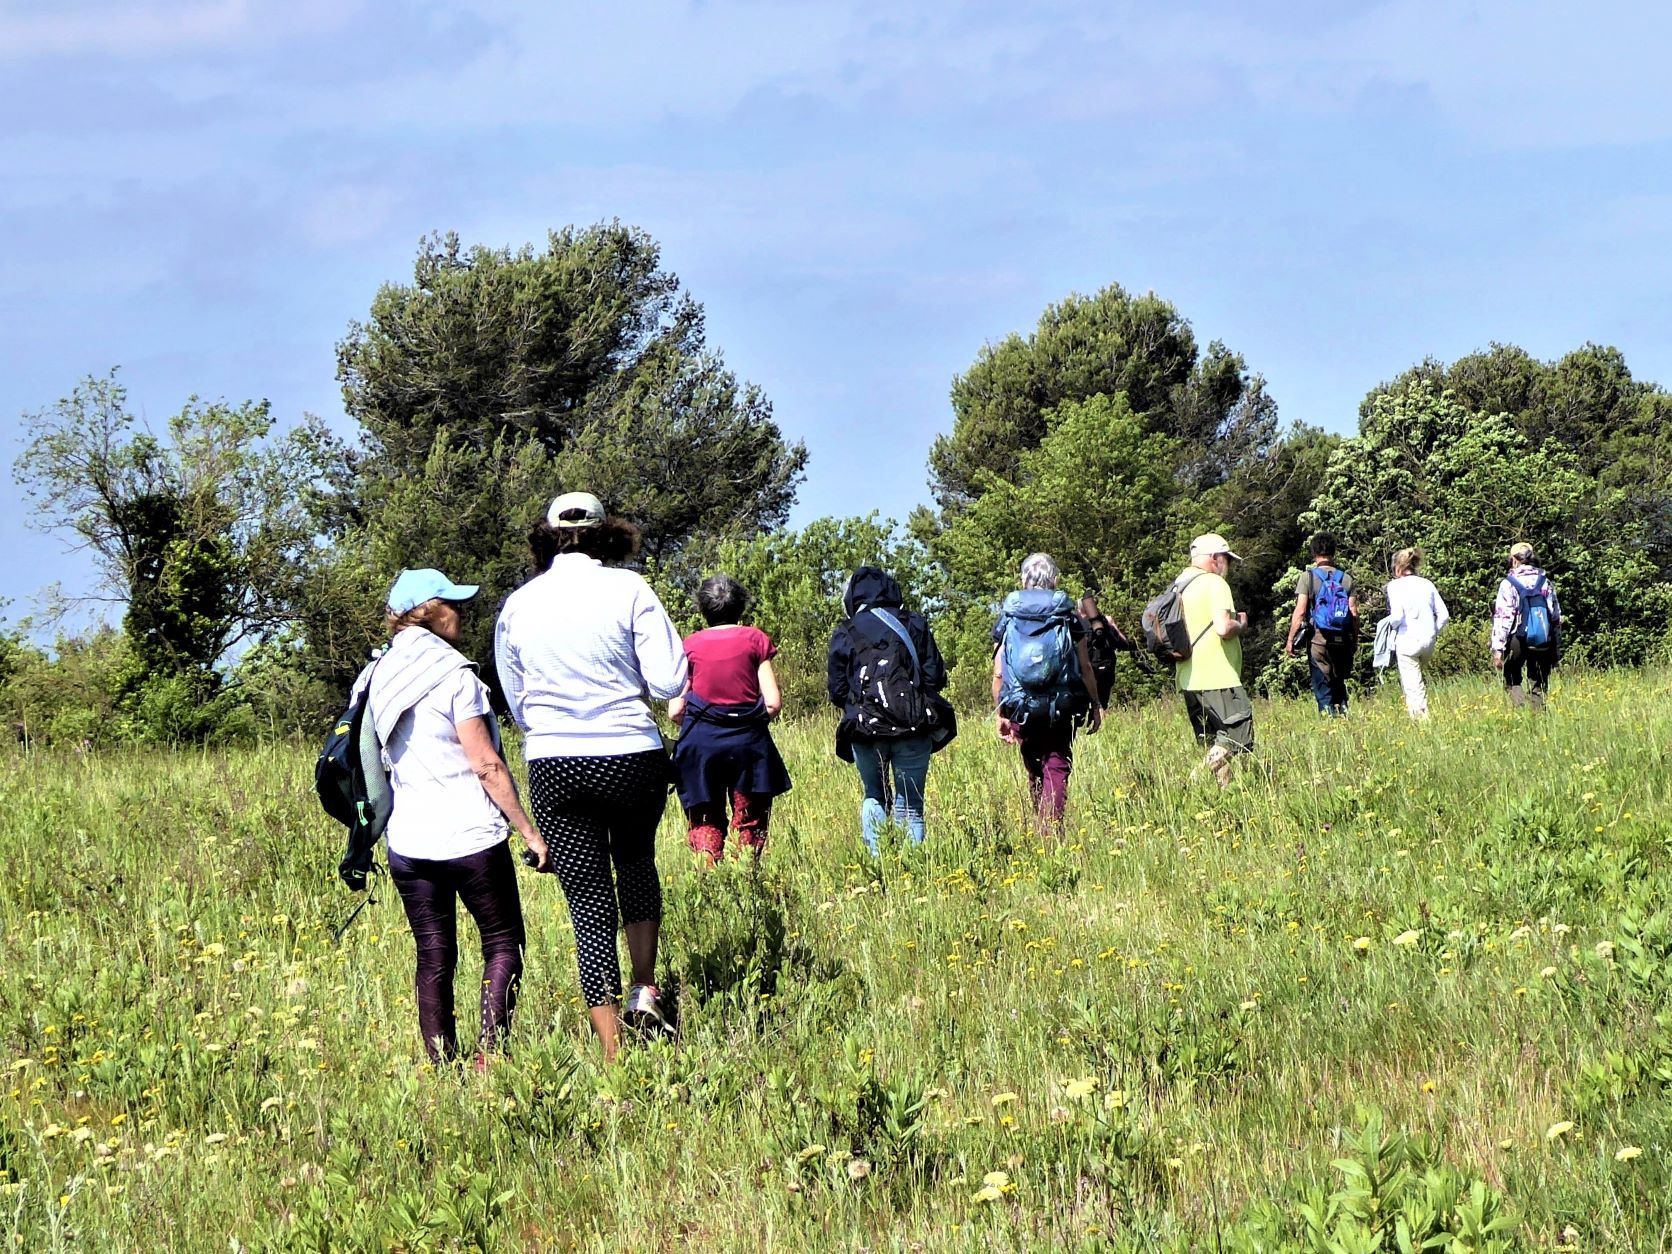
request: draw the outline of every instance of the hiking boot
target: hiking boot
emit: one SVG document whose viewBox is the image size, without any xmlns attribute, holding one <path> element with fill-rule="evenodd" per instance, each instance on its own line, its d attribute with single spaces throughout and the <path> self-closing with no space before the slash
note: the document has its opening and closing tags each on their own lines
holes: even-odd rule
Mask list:
<svg viewBox="0 0 1672 1254">
<path fill-rule="evenodd" d="M 660 1006 L 660 993 L 656 986 L 648 984 L 635 984 L 630 989 L 622 1011 L 622 1019 L 626 1026 L 644 1035 L 668 1034 L 671 1030 Z"/>
<path fill-rule="evenodd" d="M 1221 788 L 1228 786 L 1231 776 L 1231 763 L 1233 756 L 1231 750 L 1222 745 L 1215 745 L 1206 756 L 1204 764 L 1213 775 Z"/>
</svg>

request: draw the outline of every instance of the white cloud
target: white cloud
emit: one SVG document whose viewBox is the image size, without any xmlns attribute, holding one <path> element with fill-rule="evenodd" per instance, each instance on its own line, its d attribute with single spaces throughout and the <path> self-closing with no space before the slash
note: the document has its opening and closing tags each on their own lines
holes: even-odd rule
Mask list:
<svg viewBox="0 0 1672 1254">
<path fill-rule="evenodd" d="M 199 3 L 166 3 L 67 2 L 29 6 L 14 4 L 0 7 L 0 59 L 13 60 L 93 54 L 140 60 L 168 54 L 248 44 L 258 39 L 278 42 L 331 29 L 346 21 L 358 6 L 353 0 L 205 0 Z"/>
</svg>

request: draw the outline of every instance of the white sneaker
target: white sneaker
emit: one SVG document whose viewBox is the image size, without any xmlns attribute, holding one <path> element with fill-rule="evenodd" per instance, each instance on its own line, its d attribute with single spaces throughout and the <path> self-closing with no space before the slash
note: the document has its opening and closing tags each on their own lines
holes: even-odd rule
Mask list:
<svg viewBox="0 0 1672 1254">
<path fill-rule="evenodd" d="M 645 1034 L 669 1033 L 670 1027 L 661 1009 L 659 988 L 649 984 L 634 984 L 629 990 L 622 1012 L 623 1021 L 627 1026 Z"/>
</svg>

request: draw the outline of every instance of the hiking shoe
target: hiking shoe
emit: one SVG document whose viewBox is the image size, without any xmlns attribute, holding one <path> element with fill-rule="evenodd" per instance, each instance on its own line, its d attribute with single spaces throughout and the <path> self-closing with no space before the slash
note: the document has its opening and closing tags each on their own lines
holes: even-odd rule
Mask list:
<svg viewBox="0 0 1672 1254">
<path fill-rule="evenodd" d="M 659 988 L 649 984 L 636 984 L 631 986 L 623 1008 L 622 1017 L 625 1025 L 645 1035 L 668 1034 L 671 1030 L 661 1008 Z"/>
<path fill-rule="evenodd" d="M 1215 745 L 1207 754 L 1204 764 L 1213 775 L 1220 787 L 1226 787 L 1230 783 L 1232 752 L 1223 745 Z"/>
</svg>

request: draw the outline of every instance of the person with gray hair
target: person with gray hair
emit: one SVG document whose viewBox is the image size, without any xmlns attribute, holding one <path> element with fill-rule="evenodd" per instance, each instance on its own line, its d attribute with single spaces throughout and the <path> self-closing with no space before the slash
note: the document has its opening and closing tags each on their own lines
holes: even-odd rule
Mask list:
<svg viewBox="0 0 1672 1254">
<path fill-rule="evenodd" d="M 1007 594 L 992 635 L 994 650 L 992 688 L 1000 739 L 1019 746 L 1029 780 L 1029 791 L 1041 829 L 1060 830 L 1065 809 L 1074 734 L 1083 717 L 1090 733 L 1100 729 L 1104 712 L 1091 664 L 1083 625 L 1069 596 L 1057 589 L 1059 574 L 1055 562 L 1045 553 L 1032 553 L 1021 563 L 1020 574 L 1021 591 Z"/>
<path fill-rule="evenodd" d="M 1056 591 L 1059 577 L 1058 568 L 1050 556 L 1042 552 L 1035 552 L 1024 559 L 1020 569 L 1020 582 L 1022 590 L 1033 590 Z"/>
</svg>

